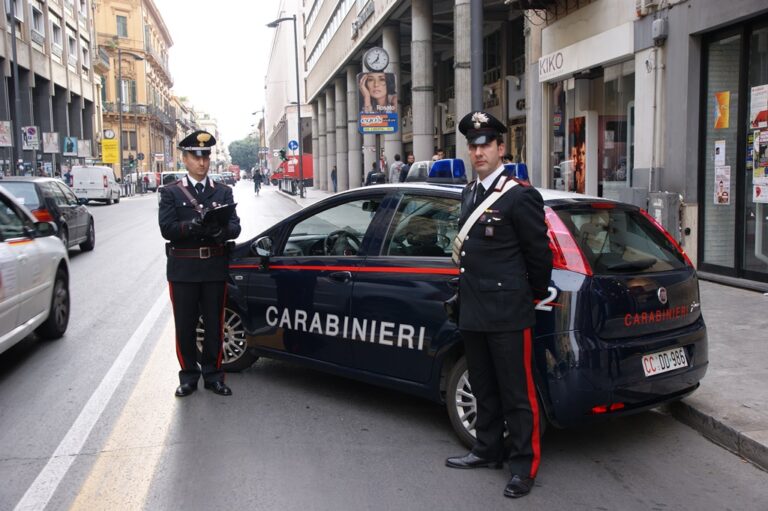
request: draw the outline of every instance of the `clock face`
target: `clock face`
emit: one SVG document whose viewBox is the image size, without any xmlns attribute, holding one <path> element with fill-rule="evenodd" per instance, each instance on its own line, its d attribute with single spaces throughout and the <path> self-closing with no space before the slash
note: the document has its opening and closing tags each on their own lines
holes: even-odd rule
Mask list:
<svg viewBox="0 0 768 511">
<path fill-rule="evenodd" d="M 114 131 L 110 129 L 106 129 L 105 131 L 104 129 L 104 138 L 107 139 L 111 139 L 115 138 L 115 133 Z"/>
<path fill-rule="evenodd" d="M 386 51 L 382 48 L 373 48 L 367 51 L 364 57 L 364 62 L 367 68 L 372 71 L 382 71 L 389 65 L 389 57 Z"/>
</svg>

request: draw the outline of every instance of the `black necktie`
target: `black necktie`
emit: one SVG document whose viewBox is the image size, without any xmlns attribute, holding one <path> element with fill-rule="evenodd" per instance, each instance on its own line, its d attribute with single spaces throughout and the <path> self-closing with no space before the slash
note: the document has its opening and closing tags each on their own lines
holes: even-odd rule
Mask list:
<svg viewBox="0 0 768 511">
<path fill-rule="evenodd" d="M 202 194 L 202 193 L 204 189 L 204 185 L 201 183 L 197 183 L 195 186 L 195 188 L 197 192 L 198 195 Z"/>
<path fill-rule="evenodd" d="M 484 198 L 485 193 L 485 189 L 481 183 L 478 183 L 477 190 L 476 188 L 475 198 L 474 202 L 473 209 L 477 208 L 483 200 Z"/>
</svg>

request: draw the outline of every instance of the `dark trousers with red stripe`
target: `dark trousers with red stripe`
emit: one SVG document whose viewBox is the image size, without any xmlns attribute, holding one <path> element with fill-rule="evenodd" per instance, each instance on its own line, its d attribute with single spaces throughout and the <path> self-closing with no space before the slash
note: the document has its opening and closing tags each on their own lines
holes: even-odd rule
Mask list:
<svg viewBox="0 0 768 511">
<path fill-rule="evenodd" d="M 511 450 L 507 458 L 511 472 L 522 477 L 535 477 L 540 463 L 540 446 L 539 433 L 540 419 L 532 370 L 531 329 L 521 331 L 501 332 L 479 332 L 462 330 L 471 388 L 477 403 L 476 434 L 477 440 L 472 450 L 474 454 L 486 459 L 503 459 L 505 455 L 503 438 L 505 422 L 510 436 Z"/>
<path fill-rule="evenodd" d="M 224 381 L 224 373 L 221 366 L 223 351 L 223 318 L 226 295 L 226 283 L 221 281 L 209 282 L 169 282 L 169 286 L 174 315 L 176 335 L 176 350 L 181 369 L 179 373 L 180 383 L 184 383 L 196 385 L 201 374 L 206 382 Z M 198 367 L 197 334 L 198 319 L 203 316 L 204 333 L 202 350 Z"/>
</svg>

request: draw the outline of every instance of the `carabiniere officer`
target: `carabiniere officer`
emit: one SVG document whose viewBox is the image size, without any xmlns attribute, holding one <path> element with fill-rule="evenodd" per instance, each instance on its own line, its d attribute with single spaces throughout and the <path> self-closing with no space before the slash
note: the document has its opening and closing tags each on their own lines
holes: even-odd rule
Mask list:
<svg viewBox="0 0 768 511">
<path fill-rule="evenodd" d="M 467 455 L 448 458 L 445 465 L 452 468 L 467 469 L 482 467 L 501 468 L 503 461 L 508 461 L 511 476 L 504 490 L 504 495 L 513 498 L 524 496 L 532 490 L 540 461 L 539 429 L 541 421 L 533 376 L 531 327 L 535 324 L 534 299 L 545 298 L 550 281 L 552 263 L 541 195 L 535 188 L 514 178 L 503 166 L 505 125 L 486 112 L 478 111 L 466 115 L 459 124 L 459 131 L 466 136 L 471 163 L 478 178 L 467 185 L 462 193 L 461 228 L 476 207 L 496 191 L 500 191 L 508 184 L 511 188 L 485 208 L 470 229 L 460 250 L 459 299 L 460 303 L 458 325 L 463 339 L 471 388 L 477 402 L 476 443 Z M 506 455 L 504 441 L 505 422 L 509 434 L 510 452 Z"/>
<path fill-rule="evenodd" d="M 159 224 L 162 236 L 167 240 L 167 276 L 175 321 L 177 357 L 181 367 L 179 374 L 180 384 L 174 394 L 181 398 L 195 392 L 201 373 L 205 388 L 225 397 L 233 394 L 224 381 L 225 376 L 221 366 L 223 351 L 223 320 L 228 272 L 227 240 L 236 238 L 241 232 L 240 221 L 233 207 L 229 217 L 212 222 L 203 222 L 201 211 L 234 202 L 231 188 L 208 178 L 211 148 L 216 144 L 215 137 L 206 131 L 195 131 L 183 139 L 179 144 L 184 164 L 188 172 L 187 177 L 162 188 L 159 212 Z M 204 324 L 204 337 L 199 365 L 196 344 L 196 326 L 201 316 Z"/>
</svg>

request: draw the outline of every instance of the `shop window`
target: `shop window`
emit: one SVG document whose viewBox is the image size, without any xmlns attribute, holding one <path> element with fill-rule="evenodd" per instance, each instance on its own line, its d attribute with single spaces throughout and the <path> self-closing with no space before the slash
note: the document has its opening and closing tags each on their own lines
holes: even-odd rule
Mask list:
<svg viewBox="0 0 768 511">
<path fill-rule="evenodd" d="M 634 162 L 634 61 L 629 61 L 609 67 L 593 69 L 588 73 L 551 84 L 550 89 L 551 134 L 550 143 L 551 170 L 550 184 L 552 188 L 618 199 L 622 190 L 637 184 L 633 182 Z"/>
<path fill-rule="evenodd" d="M 742 265 L 745 270 L 768 275 L 768 26 L 753 31 L 749 40 L 748 76 L 747 93 L 749 100 L 747 130 L 747 150 L 744 199 L 746 209 L 744 233 L 745 245 Z"/>
<path fill-rule="evenodd" d="M 737 115 L 736 106 L 732 100 L 737 96 L 739 81 L 739 64 L 741 49 L 741 36 L 736 35 L 712 42 L 708 47 L 706 62 L 707 100 L 705 132 L 704 183 L 705 193 L 703 199 L 703 253 L 701 259 L 703 263 L 733 269 L 735 262 L 734 252 L 736 231 L 736 210 L 735 199 L 731 196 L 732 176 L 731 169 L 736 170 L 737 160 L 737 143 L 738 131 L 736 123 Z"/>
</svg>

